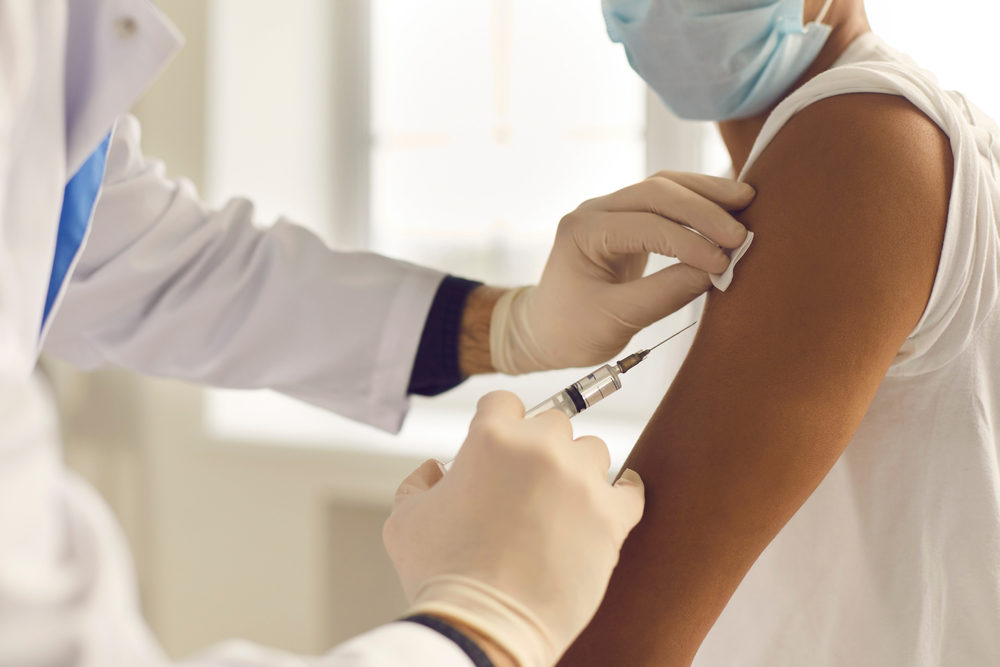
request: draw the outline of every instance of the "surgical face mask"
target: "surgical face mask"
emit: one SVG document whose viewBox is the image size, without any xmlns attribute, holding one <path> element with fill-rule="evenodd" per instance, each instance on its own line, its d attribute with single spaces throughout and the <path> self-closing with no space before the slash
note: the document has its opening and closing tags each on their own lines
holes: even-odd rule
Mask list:
<svg viewBox="0 0 1000 667">
<path fill-rule="evenodd" d="M 612 40 L 623 44 L 630 64 L 674 113 L 682 118 L 719 121 L 753 116 L 773 105 L 804 72 L 816 58 L 832 31 L 830 26 L 821 24 L 833 0 L 827 0 L 816 21 L 803 27 L 804 0 L 601 0 L 609 35 Z"/>
</svg>

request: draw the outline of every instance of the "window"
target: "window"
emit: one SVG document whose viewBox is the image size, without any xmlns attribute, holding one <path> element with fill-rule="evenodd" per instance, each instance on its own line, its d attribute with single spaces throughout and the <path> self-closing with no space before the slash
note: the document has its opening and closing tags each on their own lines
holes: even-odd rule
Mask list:
<svg viewBox="0 0 1000 667">
<path fill-rule="evenodd" d="M 238 191 L 252 193 L 264 220 L 283 215 L 304 223 L 341 247 L 363 247 L 493 284 L 515 285 L 537 281 L 559 219 L 582 201 L 638 181 L 647 174 L 647 107 L 652 107 L 641 82 L 627 67 L 620 48 L 608 41 L 598 5 L 583 8 L 574 0 L 447 0 L 297 1 L 284 3 L 279 16 L 269 2 L 215 0 L 211 13 L 209 193 L 216 200 Z M 477 397 L 497 387 L 515 391 L 530 405 L 582 375 L 576 370 L 519 378 L 477 377 L 446 396 L 416 401 L 401 438 L 394 438 L 267 392 L 208 392 L 206 416 L 209 428 L 218 435 L 268 441 L 334 441 L 338 446 L 449 455 L 460 443 Z M 579 421 L 583 430 L 601 432 L 623 454 L 637 436 L 683 353 L 657 355 L 629 376 L 629 389 Z M 651 343 L 690 321 L 690 313 L 679 313 L 634 341 Z"/>
<path fill-rule="evenodd" d="M 502 284 L 518 284 L 532 279 L 541 270 L 558 220 L 582 200 L 639 180 L 644 174 L 644 100 L 640 82 L 621 67 L 621 56 L 606 38 L 599 11 L 582 11 L 574 0 L 539 2 L 521 0 L 408 2 L 404 0 L 372 1 L 372 84 L 373 94 L 372 245 L 376 250 Z"/>
</svg>

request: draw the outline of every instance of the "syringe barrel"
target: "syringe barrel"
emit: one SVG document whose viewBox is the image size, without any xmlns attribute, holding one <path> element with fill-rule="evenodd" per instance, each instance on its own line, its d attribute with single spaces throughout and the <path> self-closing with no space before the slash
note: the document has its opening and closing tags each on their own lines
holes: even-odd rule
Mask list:
<svg viewBox="0 0 1000 667">
<path fill-rule="evenodd" d="M 595 370 L 583 378 L 534 407 L 525 414 L 527 419 L 547 410 L 558 409 L 571 418 L 620 389 L 622 385 L 619 376 L 619 370 L 615 367 L 608 364 Z"/>
<path fill-rule="evenodd" d="M 525 418 L 530 418 L 549 410 L 555 409 L 562 412 L 571 418 L 579 412 L 568 390 L 564 389 L 526 412 Z"/>
<path fill-rule="evenodd" d="M 581 395 L 587 407 L 591 407 L 598 402 L 619 390 L 622 386 L 617 366 L 606 365 L 597 369 L 574 384 Z"/>
</svg>

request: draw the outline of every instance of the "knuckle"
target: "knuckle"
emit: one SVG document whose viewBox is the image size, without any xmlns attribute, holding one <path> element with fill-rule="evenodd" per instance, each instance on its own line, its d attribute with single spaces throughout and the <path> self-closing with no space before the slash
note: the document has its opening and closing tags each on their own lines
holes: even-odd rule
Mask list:
<svg viewBox="0 0 1000 667">
<path fill-rule="evenodd" d="M 645 194 L 656 194 L 666 187 L 668 180 L 658 176 L 654 176 L 647 179 L 640 184 L 639 187 Z"/>
<path fill-rule="evenodd" d="M 508 392 L 501 390 L 496 390 L 487 393 L 482 396 L 477 403 L 477 416 L 494 411 L 498 402 L 502 401 L 505 396 Z"/>
<path fill-rule="evenodd" d="M 660 170 L 649 177 L 651 178 L 656 178 L 674 181 L 678 173 L 674 170 Z"/>
<path fill-rule="evenodd" d="M 600 437 L 591 435 L 586 437 L 593 443 L 594 447 L 599 451 L 605 454 L 609 455 L 609 450 L 606 441 Z"/>
<path fill-rule="evenodd" d="M 557 235 L 574 234 L 584 223 L 586 215 L 578 209 L 563 216 L 557 227 Z"/>
</svg>

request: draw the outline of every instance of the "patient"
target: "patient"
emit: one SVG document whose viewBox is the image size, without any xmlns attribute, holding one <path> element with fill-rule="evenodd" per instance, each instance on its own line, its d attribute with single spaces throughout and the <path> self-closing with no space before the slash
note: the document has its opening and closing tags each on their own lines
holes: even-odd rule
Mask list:
<svg viewBox="0 0 1000 667">
<path fill-rule="evenodd" d="M 673 109 L 688 117 L 741 118 L 719 123 L 736 171 L 759 193 L 741 219 L 757 235 L 728 292 L 710 295 L 693 348 L 625 465 L 640 472 L 647 485 L 646 516 L 628 540 L 601 611 L 563 659 L 564 665 L 860 666 L 996 665 L 1000 663 L 1000 299 L 1000 142 L 997 127 L 960 95 L 943 92 L 929 75 L 870 33 L 862 0 L 747 0 L 605 1 L 611 35 L 625 44 L 632 62 Z M 711 65 L 740 63 L 729 51 L 761 6 L 772 12 L 789 9 L 797 26 L 823 15 L 823 26 L 813 25 L 771 64 L 808 58 L 789 82 L 770 70 L 739 91 L 711 87 L 744 83 L 740 76 L 714 78 Z M 682 55 L 711 66 L 694 72 Z M 742 7 L 740 29 L 728 14 Z M 688 12 L 691 24 L 672 25 Z"/>
</svg>

